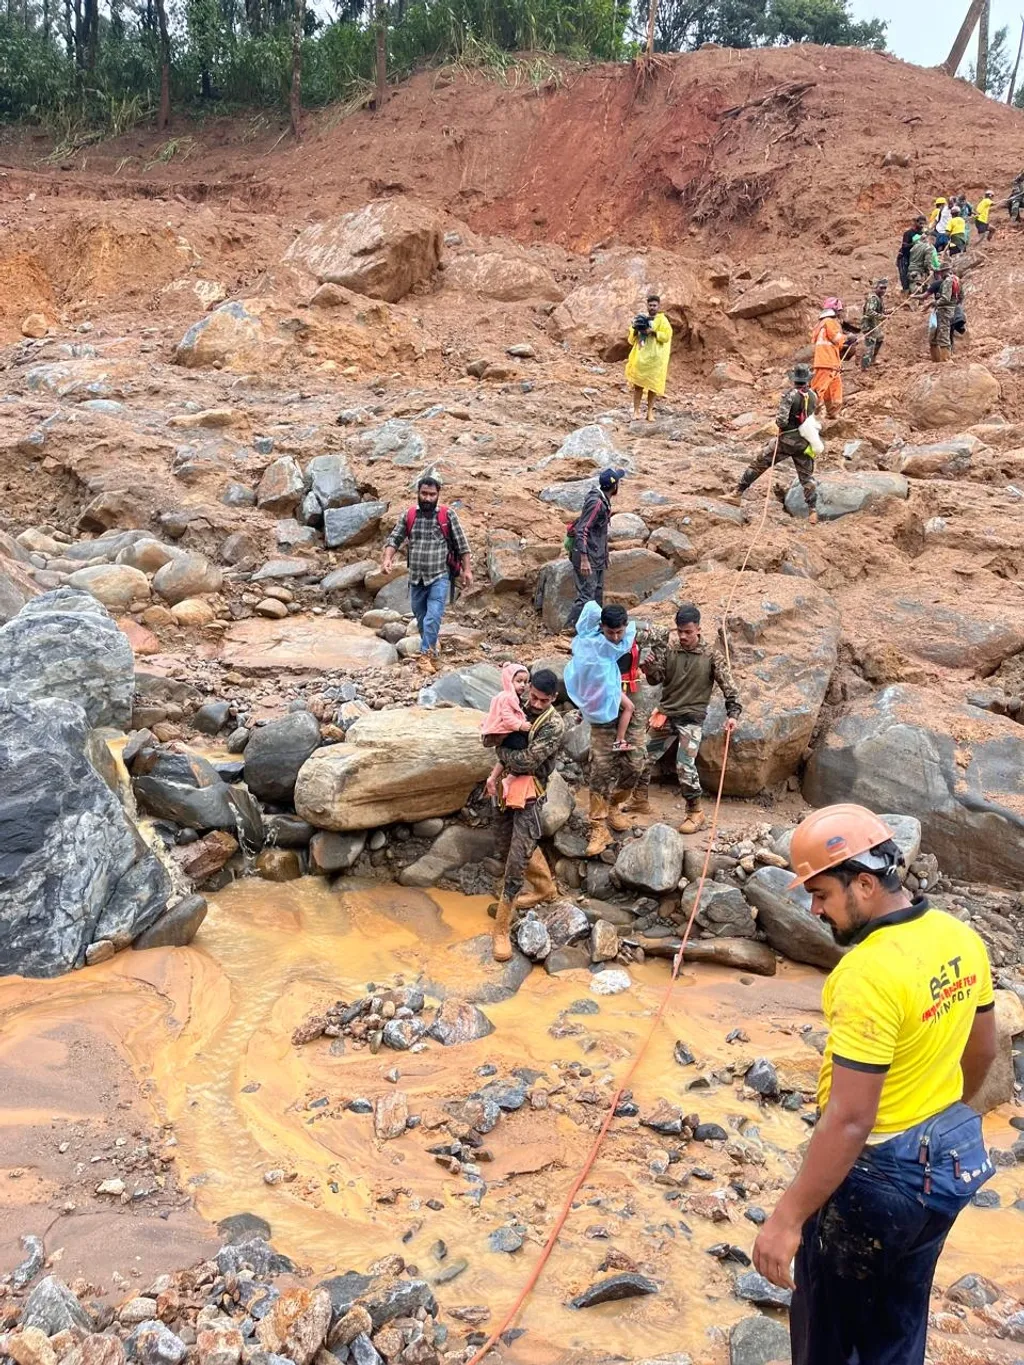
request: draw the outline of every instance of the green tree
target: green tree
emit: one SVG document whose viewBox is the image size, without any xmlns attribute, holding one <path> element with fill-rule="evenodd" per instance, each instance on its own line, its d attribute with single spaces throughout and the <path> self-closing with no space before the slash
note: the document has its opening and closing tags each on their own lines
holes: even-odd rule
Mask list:
<svg viewBox="0 0 1024 1365">
<path fill-rule="evenodd" d="M 848 0 L 769 0 L 768 15 L 768 32 L 772 43 L 793 43 L 808 42 L 830 46 L 858 46 L 881 50 L 885 48 L 886 23 L 881 20 L 855 21 L 850 14 Z"/>
<path fill-rule="evenodd" d="M 824 45 L 884 48 L 886 24 L 883 20 L 855 21 L 849 13 L 849 0 L 660 0 L 655 19 L 655 48 L 661 52 L 694 50 L 705 43 L 741 48 L 811 42 Z M 649 14 L 649 0 L 635 0 L 633 27 L 636 33 L 645 33 Z"/>
<path fill-rule="evenodd" d="M 985 93 L 996 98 L 1001 98 L 1006 91 L 1009 82 L 1014 59 L 1008 48 L 1009 31 L 1006 25 L 996 31 L 990 42 L 988 60 Z M 972 62 L 968 69 L 968 80 L 972 85 L 976 84 L 977 74 L 976 67 Z"/>
</svg>

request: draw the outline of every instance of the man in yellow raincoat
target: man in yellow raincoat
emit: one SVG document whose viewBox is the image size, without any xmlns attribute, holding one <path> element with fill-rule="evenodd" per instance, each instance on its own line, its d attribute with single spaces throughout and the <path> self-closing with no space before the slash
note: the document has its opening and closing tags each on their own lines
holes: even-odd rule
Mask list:
<svg viewBox="0 0 1024 1365">
<path fill-rule="evenodd" d="M 631 350 L 625 366 L 625 377 L 633 392 L 633 420 L 639 420 L 641 401 L 645 391 L 647 395 L 647 421 L 654 421 L 654 398 L 664 396 L 672 339 L 672 328 L 667 318 L 660 310 L 660 297 L 650 293 L 646 299 L 647 313 L 636 318 L 628 333 Z"/>
</svg>

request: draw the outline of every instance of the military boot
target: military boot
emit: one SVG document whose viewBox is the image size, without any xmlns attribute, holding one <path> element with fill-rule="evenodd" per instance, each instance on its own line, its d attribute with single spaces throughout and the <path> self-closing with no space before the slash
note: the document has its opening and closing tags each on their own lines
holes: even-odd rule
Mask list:
<svg viewBox="0 0 1024 1365">
<path fill-rule="evenodd" d="M 518 910 L 530 909 L 538 905 L 550 902 L 557 898 L 558 892 L 546 859 L 540 848 L 535 848 L 525 870 L 525 875 L 528 888 L 519 894 L 514 900 L 514 908 Z"/>
<path fill-rule="evenodd" d="M 506 962 L 512 958 L 512 947 L 510 934 L 512 911 L 512 905 L 505 895 L 503 887 L 501 898 L 498 903 L 492 937 L 492 955 L 494 960 L 498 962 Z"/>
<path fill-rule="evenodd" d="M 607 823 L 611 830 L 618 832 L 623 832 L 632 828 L 633 823 L 630 817 L 625 811 L 625 806 L 630 796 L 630 792 L 625 790 L 618 790 L 613 793 L 609 803 L 610 809 Z"/>
<path fill-rule="evenodd" d="M 702 806 L 701 797 L 687 799 L 687 817 L 679 827 L 679 833 L 684 834 L 692 834 L 703 828 L 707 822 Z"/>
<path fill-rule="evenodd" d="M 612 843 L 612 834 L 608 827 L 609 805 L 606 798 L 592 792 L 590 796 L 590 837 L 585 853 L 585 857 L 597 857 Z"/>
</svg>

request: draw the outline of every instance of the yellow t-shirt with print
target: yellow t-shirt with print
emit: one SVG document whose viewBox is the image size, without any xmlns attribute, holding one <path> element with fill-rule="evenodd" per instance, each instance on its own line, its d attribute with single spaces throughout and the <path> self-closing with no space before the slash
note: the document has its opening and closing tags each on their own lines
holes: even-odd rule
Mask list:
<svg viewBox="0 0 1024 1365">
<path fill-rule="evenodd" d="M 975 930 L 945 912 L 930 908 L 924 899 L 873 924 L 830 974 L 821 997 L 829 1032 L 818 1084 L 818 1105 L 823 1110 L 830 1095 L 834 1061 L 859 1069 L 886 1073 L 873 1133 L 895 1133 L 918 1124 L 962 1098 L 963 1084 L 960 1061 L 978 1009 L 992 1008 L 994 1000 L 990 966 L 984 944 Z"/>
<path fill-rule="evenodd" d="M 975 212 L 976 221 L 979 223 L 988 224 L 990 213 L 993 202 L 991 198 L 986 197 L 982 199 L 976 207 Z"/>
</svg>

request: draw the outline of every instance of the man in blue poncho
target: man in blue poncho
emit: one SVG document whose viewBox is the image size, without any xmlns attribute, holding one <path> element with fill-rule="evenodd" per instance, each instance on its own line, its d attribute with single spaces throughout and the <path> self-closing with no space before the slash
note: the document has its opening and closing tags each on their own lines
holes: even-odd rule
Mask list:
<svg viewBox="0 0 1024 1365">
<path fill-rule="evenodd" d="M 572 649 L 572 657 L 565 671 L 566 692 L 591 726 L 590 763 L 590 838 L 585 855 L 598 856 L 612 842 L 613 833 L 629 828 L 632 822 L 621 810 L 639 781 L 645 766 L 645 719 L 639 708 L 633 708 L 625 733 L 625 743 L 619 738 L 620 714 L 642 682 L 635 639 L 636 629 L 624 607 L 614 603 L 602 608 L 597 602 L 587 602 L 580 616 Z"/>
</svg>

